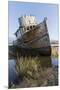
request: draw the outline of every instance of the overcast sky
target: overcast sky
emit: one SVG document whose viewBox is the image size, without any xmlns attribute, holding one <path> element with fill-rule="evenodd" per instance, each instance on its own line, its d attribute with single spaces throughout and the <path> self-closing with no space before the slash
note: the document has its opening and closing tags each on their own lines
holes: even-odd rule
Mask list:
<svg viewBox="0 0 60 90">
<path fill-rule="evenodd" d="M 42 21 L 43 21 L 44 17 L 47 17 L 48 19 L 48 30 L 50 38 L 50 40 L 58 40 L 58 32 L 59 34 L 58 25 L 58 18 L 59 20 L 58 15 L 58 5 L 56 4 L 47 4 L 37 3 L 21 2 L 13 1 L 9 1 L 8 6 L 8 11 L 9 25 L 9 37 L 15 38 L 15 36 L 13 35 L 19 27 L 18 18 L 23 15 L 32 15 L 36 16 L 37 20 L 38 23 Z"/>
</svg>

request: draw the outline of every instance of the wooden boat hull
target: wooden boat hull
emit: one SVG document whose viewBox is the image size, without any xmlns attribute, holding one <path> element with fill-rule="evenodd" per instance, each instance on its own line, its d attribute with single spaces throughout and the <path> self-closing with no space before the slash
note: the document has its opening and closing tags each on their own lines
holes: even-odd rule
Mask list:
<svg viewBox="0 0 60 90">
<path fill-rule="evenodd" d="M 17 45 L 19 49 L 20 47 L 20 50 L 23 56 L 24 53 L 25 54 L 30 55 L 30 54 L 35 56 L 36 55 L 51 55 L 51 48 L 49 36 L 47 30 L 45 29 L 41 32 L 40 26 L 38 29 L 31 30 L 31 31 L 26 33 L 22 36 L 23 37 L 17 40 Z M 44 30 L 45 30 L 45 31 L 44 32 Z"/>
<path fill-rule="evenodd" d="M 32 56 L 37 55 L 51 55 L 51 48 L 49 36 L 46 24 L 46 22 L 43 22 L 41 23 L 34 28 L 34 29 L 29 31 L 28 33 L 27 31 L 24 35 L 23 34 L 21 38 L 17 39 L 16 47 L 17 46 L 19 49 L 20 47 L 20 52 L 21 52 L 23 56 L 25 54 L 30 55 L 34 55 Z"/>
</svg>

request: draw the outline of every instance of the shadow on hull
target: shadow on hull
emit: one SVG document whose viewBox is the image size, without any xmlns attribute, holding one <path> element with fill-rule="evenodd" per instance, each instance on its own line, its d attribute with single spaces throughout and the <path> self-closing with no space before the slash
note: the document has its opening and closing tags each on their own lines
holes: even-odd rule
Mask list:
<svg viewBox="0 0 60 90">
<path fill-rule="evenodd" d="M 31 56 L 51 56 L 51 47 L 39 48 L 34 49 L 26 48 L 20 48 L 16 46 L 9 46 L 9 58 L 17 58 L 17 52 L 19 56 L 28 56 L 26 57 Z"/>
</svg>

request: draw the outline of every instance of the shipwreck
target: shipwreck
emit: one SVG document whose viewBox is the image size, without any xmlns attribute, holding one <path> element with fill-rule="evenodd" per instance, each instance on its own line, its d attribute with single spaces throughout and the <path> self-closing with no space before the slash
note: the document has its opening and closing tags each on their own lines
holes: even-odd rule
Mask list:
<svg viewBox="0 0 60 90">
<path fill-rule="evenodd" d="M 13 45 L 17 47 L 16 51 L 17 49 L 21 56 L 22 54 L 24 56 L 25 55 L 29 56 L 30 55 L 34 56 L 39 55 L 51 55 L 51 48 L 49 35 L 48 31 L 47 20 L 46 16 L 44 19 L 41 23 L 37 23 L 36 18 L 35 16 L 23 16 L 18 19 L 19 21 L 19 27 L 15 33 L 17 39 L 14 41 Z"/>
</svg>

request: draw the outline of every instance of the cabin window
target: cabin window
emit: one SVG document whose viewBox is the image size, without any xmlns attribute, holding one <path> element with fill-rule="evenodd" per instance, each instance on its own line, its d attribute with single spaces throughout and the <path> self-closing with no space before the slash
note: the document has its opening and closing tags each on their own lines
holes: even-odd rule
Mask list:
<svg viewBox="0 0 60 90">
<path fill-rule="evenodd" d="M 32 26 L 30 26 L 30 29 L 32 29 Z"/>
<path fill-rule="evenodd" d="M 29 30 L 29 27 L 27 27 L 27 30 Z"/>
<path fill-rule="evenodd" d="M 35 28 L 34 24 L 33 27 L 34 28 Z"/>
</svg>

